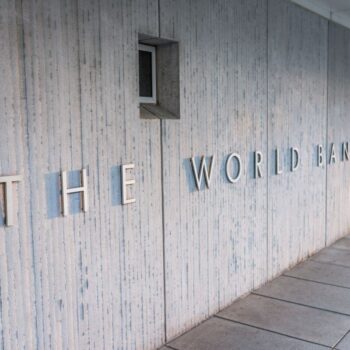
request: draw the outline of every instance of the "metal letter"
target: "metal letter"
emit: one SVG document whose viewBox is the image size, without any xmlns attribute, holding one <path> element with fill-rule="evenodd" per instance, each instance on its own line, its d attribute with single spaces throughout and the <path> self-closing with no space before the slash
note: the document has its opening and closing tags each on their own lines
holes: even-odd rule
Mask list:
<svg viewBox="0 0 350 350">
<path fill-rule="evenodd" d="M 260 151 L 256 151 L 255 153 L 254 151 L 254 165 L 255 163 L 254 170 L 254 177 L 257 178 L 261 178 L 262 176 L 262 175 L 261 171 L 260 166 L 262 162 L 262 153 Z"/>
<path fill-rule="evenodd" d="M 298 169 L 300 161 L 299 150 L 297 148 L 293 147 L 291 149 L 291 171 L 293 172 Z"/>
<path fill-rule="evenodd" d="M 344 142 L 342 145 L 343 161 L 346 161 L 344 160 L 348 161 L 349 159 L 349 144 L 348 142 Z"/>
<path fill-rule="evenodd" d="M 335 163 L 336 161 L 336 157 L 334 143 L 332 143 L 331 146 L 331 151 L 330 155 L 329 164 L 333 163 L 331 162 Z"/>
<path fill-rule="evenodd" d="M 324 161 L 323 154 L 323 147 L 320 143 L 318 146 L 317 144 L 317 166 L 319 167 L 323 166 L 323 159 Z"/>
<path fill-rule="evenodd" d="M 209 172 L 208 173 L 205 156 L 202 156 L 201 159 L 199 171 L 197 169 L 194 156 L 191 158 L 191 162 L 192 168 L 194 174 L 197 190 L 199 191 L 201 186 L 203 174 L 204 172 L 205 182 L 208 189 L 210 188 L 210 184 L 214 160 L 214 156 L 211 156 L 211 160 L 209 168 Z"/>
<path fill-rule="evenodd" d="M 0 177 L 0 184 L 5 184 L 5 214 L 6 226 L 13 226 L 14 224 L 13 203 L 13 190 L 12 185 L 14 182 L 18 182 L 22 181 L 22 177 L 19 175 L 14 175 L 12 176 L 6 176 Z"/>
<path fill-rule="evenodd" d="M 238 181 L 241 175 L 241 168 L 242 170 L 241 163 L 241 159 L 239 155 L 235 153 L 231 153 L 227 159 L 226 164 L 226 175 L 229 182 L 234 183 Z M 233 158 L 234 158 L 237 160 L 238 166 L 238 171 L 236 177 L 232 177 L 229 173 L 229 165 Z"/>
<path fill-rule="evenodd" d="M 80 187 L 72 188 L 68 188 L 67 181 L 67 171 L 62 171 L 61 174 L 62 199 L 62 212 L 63 216 L 67 216 L 68 214 L 68 195 L 70 194 L 77 193 L 81 193 L 82 197 L 82 210 L 85 212 L 89 211 L 88 210 L 88 190 L 87 173 L 86 169 L 82 169 L 81 172 L 81 185 Z"/>
<path fill-rule="evenodd" d="M 282 174 L 283 170 L 282 172 L 282 169 L 280 169 L 279 164 L 279 151 L 280 150 L 276 149 L 275 154 L 275 161 L 276 167 L 275 171 L 276 175 L 278 175 Z"/>
<path fill-rule="evenodd" d="M 121 166 L 122 189 L 122 203 L 123 205 L 130 204 L 136 202 L 136 199 L 134 198 L 128 198 L 127 193 L 127 186 L 131 186 L 135 184 L 135 179 L 127 179 L 127 176 L 126 171 L 129 170 L 134 169 L 134 164 L 127 164 Z"/>
</svg>

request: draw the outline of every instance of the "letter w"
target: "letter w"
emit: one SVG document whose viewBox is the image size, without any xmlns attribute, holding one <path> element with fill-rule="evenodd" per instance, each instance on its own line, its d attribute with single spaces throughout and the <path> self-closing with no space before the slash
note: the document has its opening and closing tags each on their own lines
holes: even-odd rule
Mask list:
<svg viewBox="0 0 350 350">
<path fill-rule="evenodd" d="M 191 162 L 193 173 L 195 178 L 196 186 L 198 191 L 200 190 L 203 176 L 204 173 L 205 180 L 205 184 L 209 190 L 211 178 L 213 165 L 214 163 L 214 156 L 211 156 L 211 159 L 209 167 L 209 172 L 206 162 L 206 158 L 207 157 L 203 156 L 201 158 L 199 170 L 198 170 L 196 165 L 195 158 L 193 157 L 191 158 Z"/>
</svg>

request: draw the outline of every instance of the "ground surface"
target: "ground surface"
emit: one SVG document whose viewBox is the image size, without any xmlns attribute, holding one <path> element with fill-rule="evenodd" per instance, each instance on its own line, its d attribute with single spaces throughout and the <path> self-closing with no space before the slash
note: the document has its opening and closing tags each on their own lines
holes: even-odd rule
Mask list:
<svg viewBox="0 0 350 350">
<path fill-rule="evenodd" d="M 161 350 L 175 349 L 180 350 L 272 350 L 327 349 L 350 350 L 350 236 L 336 242 L 333 246 L 327 248 L 246 297 L 238 301 L 192 330 L 172 341 Z"/>
</svg>

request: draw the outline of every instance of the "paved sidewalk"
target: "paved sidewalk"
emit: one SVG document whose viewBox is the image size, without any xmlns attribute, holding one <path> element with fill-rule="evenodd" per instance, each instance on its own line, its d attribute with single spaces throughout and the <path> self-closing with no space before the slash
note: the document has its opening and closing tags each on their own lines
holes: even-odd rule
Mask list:
<svg viewBox="0 0 350 350">
<path fill-rule="evenodd" d="M 307 350 L 328 349 L 350 350 L 350 236 L 337 241 L 333 246 L 322 251 L 251 294 L 247 297 L 239 300 L 202 324 L 169 343 L 163 350 L 175 349 L 180 350 L 296 350 L 303 349 Z"/>
</svg>

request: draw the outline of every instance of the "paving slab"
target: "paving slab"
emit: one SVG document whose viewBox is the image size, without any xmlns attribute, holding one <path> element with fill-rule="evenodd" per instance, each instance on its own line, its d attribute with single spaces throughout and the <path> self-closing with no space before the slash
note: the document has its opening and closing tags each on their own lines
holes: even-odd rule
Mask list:
<svg viewBox="0 0 350 350">
<path fill-rule="evenodd" d="M 327 248 L 318 253 L 311 258 L 311 260 L 326 263 L 336 264 L 350 268 L 350 250 L 340 249 L 335 249 L 331 247 L 332 248 Z"/>
<path fill-rule="evenodd" d="M 336 347 L 336 349 L 341 350 L 349 350 L 350 348 L 350 333 L 348 333 Z"/>
<path fill-rule="evenodd" d="M 254 292 L 249 296 L 236 302 L 212 318 L 167 344 L 161 350 L 255 350 L 270 350 L 327 349 L 350 350 L 350 236 L 336 242 L 331 248 L 326 248 L 306 261 Z"/>
<path fill-rule="evenodd" d="M 278 300 L 256 295 L 251 295 L 246 298 L 238 301 L 219 313 L 221 317 L 279 333 L 323 345 L 332 347 L 342 338 L 350 328 L 350 317 L 343 315 Z"/>
<path fill-rule="evenodd" d="M 332 248 L 341 249 L 350 250 L 350 238 L 348 237 L 341 239 L 337 241 L 337 242 L 332 245 Z"/>
<path fill-rule="evenodd" d="M 346 288 L 322 284 L 316 282 L 303 280 L 285 276 L 281 276 L 254 292 L 254 294 L 262 295 L 300 304 L 349 315 L 350 317 L 350 289 Z"/>
<path fill-rule="evenodd" d="M 291 270 L 284 273 L 285 276 L 290 276 L 294 277 L 332 285 L 350 288 L 350 269 L 346 267 L 339 266 L 330 264 L 326 264 L 310 260 L 300 264 Z"/>
<path fill-rule="evenodd" d="M 173 341 L 169 343 L 174 348 L 180 350 L 269 350 L 322 350 L 330 348 L 317 345 L 259 329 L 214 317 L 205 322 Z"/>
</svg>

